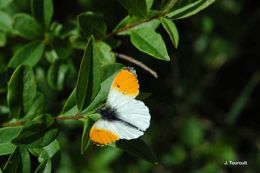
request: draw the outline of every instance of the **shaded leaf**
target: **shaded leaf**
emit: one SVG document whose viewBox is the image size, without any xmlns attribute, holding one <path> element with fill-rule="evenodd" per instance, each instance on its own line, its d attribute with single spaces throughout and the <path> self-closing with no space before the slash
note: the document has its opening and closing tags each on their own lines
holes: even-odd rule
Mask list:
<svg viewBox="0 0 260 173">
<path fill-rule="evenodd" d="M 178 31 L 176 26 L 173 22 L 172 20 L 165 18 L 161 18 L 161 22 L 164 28 L 168 34 L 172 42 L 176 49 L 178 47 L 179 37 Z"/>
<path fill-rule="evenodd" d="M 123 7 L 128 10 L 128 13 L 134 15 L 138 17 L 145 17 L 147 13 L 147 9 L 146 0 L 118 0 Z"/>
<path fill-rule="evenodd" d="M 20 156 L 20 150 L 17 148 L 9 157 L 3 169 L 5 173 L 14 173 L 18 172 L 20 160 L 21 159 Z"/>
<path fill-rule="evenodd" d="M 31 3 L 31 7 L 32 13 L 36 19 L 40 23 L 46 28 L 44 29 L 48 29 L 49 26 L 52 18 L 54 9 L 53 8 L 53 4 L 52 0 L 32 0 Z"/>
<path fill-rule="evenodd" d="M 48 83 L 52 89 L 58 90 L 62 90 L 63 89 L 66 76 L 68 74 L 69 70 L 69 66 L 66 64 L 62 64 L 56 61 L 55 63 L 51 64 L 51 65 L 48 71 L 47 78 Z"/>
<path fill-rule="evenodd" d="M 25 65 L 34 66 L 36 65 L 41 58 L 43 54 L 44 48 L 45 47 L 43 42 L 41 41 L 37 41 L 29 43 L 17 50 L 11 59 L 8 65 L 9 67 L 13 67 L 14 68 L 21 64 Z"/>
<path fill-rule="evenodd" d="M 84 120 L 84 125 L 81 141 L 81 155 L 83 155 L 87 149 L 90 144 L 91 140 L 90 142 L 89 136 L 89 132 L 93 123 L 93 121 L 92 121 L 88 118 Z"/>
<path fill-rule="evenodd" d="M 88 37 L 89 37 L 92 35 L 94 35 L 95 38 L 100 39 L 104 38 L 104 37 L 106 33 L 107 27 L 105 23 L 103 18 L 100 16 L 91 12 L 84 12 L 86 13 L 81 13 L 78 17 L 78 24 L 83 33 Z"/>
<path fill-rule="evenodd" d="M 76 89 L 74 89 L 69 96 L 64 105 L 61 113 L 65 113 L 66 112 L 72 108 L 76 106 L 77 102 L 76 104 Z"/>
<path fill-rule="evenodd" d="M 24 118 L 27 119 L 32 119 L 36 117 L 34 116 L 40 115 L 43 111 L 45 101 L 44 99 L 44 95 L 41 93 L 36 93 L 36 96 L 31 107 L 30 108 L 27 114 L 26 114 Z"/>
<path fill-rule="evenodd" d="M 8 86 L 7 101 L 11 112 L 15 118 L 19 118 L 22 115 L 26 114 L 32 106 L 34 99 L 36 95 L 36 90 L 37 88 L 35 79 L 33 71 L 31 67 L 27 66 L 19 66 L 14 72 L 11 77 L 9 83 L 8 81 Z"/>
<path fill-rule="evenodd" d="M 12 140 L 12 143 L 29 148 L 43 147 L 46 146 L 52 142 L 57 137 L 58 133 L 58 131 L 56 123 L 51 115 L 47 114 L 42 114 L 44 115 L 39 116 L 31 121 L 27 121 L 18 137 Z"/>
<path fill-rule="evenodd" d="M 132 31 L 130 35 L 131 41 L 134 46 L 141 51 L 150 55 L 156 58 L 161 60 L 168 61 L 170 60 L 170 58 L 168 54 L 166 46 L 160 34 L 155 32 L 155 30 L 154 29 L 146 28 L 142 28 L 137 30 Z"/>
<path fill-rule="evenodd" d="M 42 31 L 40 26 L 35 19 L 31 16 L 27 14 L 19 13 L 21 14 L 16 14 L 13 19 L 13 28 L 15 33 L 20 36 L 27 39 L 33 40 L 41 37 L 42 35 Z"/>
<path fill-rule="evenodd" d="M 120 140 L 116 142 L 116 147 L 120 148 L 132 154 L 145 160 L 154 164 L 157 164 L 158 162 L 158 161 L 154 153 L 150 148 L 143 140 L 139 139 L 135 139 L 133 140 Z"/>
<path fill-rule="evenodd" d="M 176 9 L 174 8 L 173 7 L 172 12 L 168 13 L 166 16 L 173 19 L 180 19 L 192 16 L 193 15 L 206 8 L 214 2 L 216 1 L 214 0 L 198 0 L 194 2 L 186 4 L 186 5 Z"/>
<path fill-rule="evenodd" d="M 100 88 L 100 80 L 101 76 L 100 71 L 100 65 L 99 61 L 100 53 L 98 49 L 96 47 L 95 42 L 93 37 L 91 37 L 88 42 L 86 49 L 83 56 L 79 71 L 78 78 L 76 86 L 76 97 L 77 105 L 80 111 L 90 103 L 94 99 L 98 92 Z"/>
</svg>

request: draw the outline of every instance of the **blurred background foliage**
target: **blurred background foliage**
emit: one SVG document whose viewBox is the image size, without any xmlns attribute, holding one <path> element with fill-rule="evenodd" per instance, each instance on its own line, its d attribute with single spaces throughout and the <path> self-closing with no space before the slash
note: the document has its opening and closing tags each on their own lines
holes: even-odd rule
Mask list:
<svg viewBox="0 0 260 173">
<path fill-rule="evenodd" d="M 128 37 L 120 37 L 121 45 L 116 51 L 136 58 L 155 70 L 159 75 L 159 79 L 154 78 L 144 70 L 124 60 L 116 60 L 126 65 L 135 66 L 141 86 L 141 91 L 153 93 L 145 102 L 151 110 L 152 119 L 151 125 L 143 138 L 157 154 L 159 165 L 154 165 L 116 148 L 90 146 L 85 155 L 80 155 L 82 124 L 74 121 L 63 122 L 60 126 L 62 130 L 58 137 L 61 149 L 55 157 L 52 165 L 54 172 L 62 173 L 85 172 L 109 173 L 116 172 L 141 173 L 150 172 L 167 173 L 171 172 L 214 173 L 224 172 L 251 173 L 260 172 L 259 105 L 259 88 L 260 72 L 259 47 L 258 40 L 260 40 L 260 10 L 258 1 L 217 0 L 214 4 L 194 16 L 183 20 L 176 20 L 175 23 L 179 31 L 180 40 L 177 50 L 172 44 L 170 39 L 161 25 L 158 29 L 166 42 L 171 61 L 170 63 L 152 59 L 147 55 L 136 50 Z M 45 55 L 47 62 L 41 62 L 41 67 L 35 69 L 39 90 L 44 93 L 46 103 L 43 111 L 58 115 L 65 101 L 75 85 L 75 79 L 82 55 L 82 51 L 73 51 L 66 41 L 68 36 L 64 35 L 51 45 L 56 48 L 56 52 L 47 49 Z M 81 0 L 73 1 L 65 0 L 61 1 L 54 1 L 54 11 L 53 22 L 50 27 L 53 31 L 55 38 L 55 31 L 66 34 L 70 34 L 70 39 L 79 33 L 68 33 L 75 24 L 75 16 L 86 11 L 92 11 L 103 16 L 109 32 L 128 14 L 116 0 L 108 1 Z M 14 50 L 29 42 L 18 37 L 13 37 L 3 29 L 0 33 L 0 73 L 1 77 L 0 90 L 1 98 L 6 96 L 6 86 L 13 70 L 5 71 Z M 14 0 L 6 10 L 11 15 L 21 12 L 30 13 L 30 0 Z M 236 161 L 247 161 L 248 166 L 225 166 L 224 162 L 229 160 Z M 8 110 L 4 99 L 0 99 L 0 115 L 6 114 Z M 32 156 L 32 171 L 38 166 L 37 158 Z M 61 58 L 56 61 L 56 57 L 66 57 L 70 54 L 71 60 Z M 154 6 L 159 7 L 162 2 L 155 0 Z M 33 33 L 29 33 L 27 38 L 34 37 Z M 62 30 L 59 29 L 60 23 L 64 23 Z M 5 117 L 1 116 L 0 120 L 4 121 Z M 2 157 L 0 161 L 7 159 Z M 113 43 L 116 48 L 117 43 Z"/>
</svg>

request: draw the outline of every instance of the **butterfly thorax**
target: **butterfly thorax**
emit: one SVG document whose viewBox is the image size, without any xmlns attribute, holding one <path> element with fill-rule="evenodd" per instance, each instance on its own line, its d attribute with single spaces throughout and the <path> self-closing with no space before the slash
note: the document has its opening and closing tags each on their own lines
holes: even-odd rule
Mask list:
<svg viewBox="0 0 260 173">
<path fill-rule="evenodd" d="M 108 106 L 107 106 L 105 107 L 104 107 L 98 110 L 97 112 L 100 113 L 103 119 L 110 121 L 118 120 L 118 115 L 115 109 Z"/>
</svg>

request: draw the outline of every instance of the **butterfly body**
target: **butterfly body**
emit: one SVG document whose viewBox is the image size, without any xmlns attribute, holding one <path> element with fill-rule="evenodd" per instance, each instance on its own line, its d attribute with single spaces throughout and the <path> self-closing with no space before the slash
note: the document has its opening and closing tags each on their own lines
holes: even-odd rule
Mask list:
<svg viewBox="0 0 260 173">
<path fill-rule="evenodd" d="M 145 104 L 141 101 L 135 99 L 139 92 L 139 86 L 136 74 L 133 68 L 122 68 L 115 77 L 111 85 L 106 104 L 106 106 L 96 111 L 101 114 L 101 118 L 93 125 L 90 131 L 90 139 L 95 143 L 101 145 L 105 145 L 116 141 L 120 139 L 128 139 L 126 140 L 134 139 L 140 137 L 149 126 L 150 124 L 150 115 L 149 110 Z"/>
</svg>

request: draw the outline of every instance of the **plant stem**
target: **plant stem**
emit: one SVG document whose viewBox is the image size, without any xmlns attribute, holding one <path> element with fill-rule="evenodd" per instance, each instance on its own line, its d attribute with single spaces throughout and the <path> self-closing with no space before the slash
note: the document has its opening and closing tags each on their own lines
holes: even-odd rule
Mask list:
<svg viewBox="0 0 260 173">
<path fill-rule="evenodd" d="M 80 114 L 77 115 L 67 116 L 60 115 L 55 117 L 52 117 L 56 120 L 62 121 L 65 120 L 79 120 L 83 118 L 84 118 L 85 113 L 84 115 Z M 9 122 L 3 123 L 2 122 L 1 127 L 11 127 L 23 125 L 25 122 L 26 121 L 18 121 L 16 122 Z"/>
<path fill-rule="evenodd" d="M 126 60 L 137 65 L 147 71 L 156 78 L 158 78 L 158 76 L 157 72 L 152 69 L 140 61 L 137 60 L 132 57 L 130 57 L 130 56 L 119 53 L 116 53 L 115 51 L 115 55 L 119 58 Z"/>
<path fill-rule="evenodd" d="M 162 13 L 158 15 L 156 15 L 151 17 L 137 22 L 132 24 L 130 24 L 118 29 L 118 30 L 113 31 L 109 33 L 105 36 L 105 39 L 107 39 L 116 35 L 121 32 L 123 32 L 127 30 L 135 27 L 142 24 L 150 21 L 154 19 L 157 19 L 166 15 L 168 13 Z"/>
</svg>

